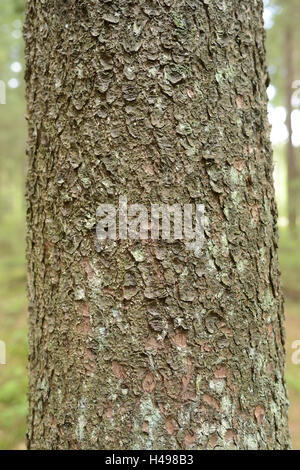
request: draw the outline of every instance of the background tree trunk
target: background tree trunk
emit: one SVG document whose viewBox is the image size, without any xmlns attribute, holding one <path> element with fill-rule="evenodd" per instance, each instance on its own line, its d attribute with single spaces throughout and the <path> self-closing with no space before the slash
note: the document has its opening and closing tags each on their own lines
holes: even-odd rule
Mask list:
<svg viewBox="0 0 300 470">
<path fill-rule="evenodd" d="M 292 29 L 289 25 L 285 32 L 285 65 L 286 69 L 285 84 L 286 106 L 286 114 L 287 112 L 286 122 L 288 133 L 288 139 L 286 149 L 287 175 L 288 212 L 289 228 L 293 236 L 296 236 L 296 213 L 297 195 L 294 187 L 297 176 L 295 150 L 293 145 L 292 114 L 293 108 L 292 104 L 293 86 L 293 52 Z"/>
<path fill-rule="evenodd" d="M 50 449 L 286 449 L 289 445 L 286 392 L 283 375 L 284 363 L 283 303 L 280 290 L 277 251 L 276 211 L 272 174 L 273 170 L 266 105 L 266 77 L 262 1 L 236 0 L 231 2 L 187 0 L 91 1 L 87 3 L 74 0 L 39 2 L 28 0 L 25 30 L 29 127 L 28 216 L 28 259 L 30 310 L 29 422 L 28 447 Z M 104 247 L 95 243 L 96 209 L 100 203 L 118 204 L 119 195 L 127 195 L 129 203 L 203 203 L 209 223 L 204 231 L 206 241 L 200 260 L 180 242 L 119 240 Z"/>
</svg>

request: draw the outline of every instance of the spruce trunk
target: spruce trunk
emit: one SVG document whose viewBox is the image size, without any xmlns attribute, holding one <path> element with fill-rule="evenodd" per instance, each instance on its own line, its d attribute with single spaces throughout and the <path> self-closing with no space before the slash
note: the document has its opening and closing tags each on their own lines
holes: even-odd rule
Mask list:
<svg viewBox="0 0 300 470">
<path fill-rule="evenodd" d="M 30 319 L 29 350 L 29 411 L 28 448 L 33 449 L 283 449 L 289 448 L 284 363 L 283 301 L 280 286 L 277 253 L 277 211 L 274 198 L 272 153 L 269 138 L 266 90 L 267 77 L 265 59 L 262 0 L 184 0 L 28 1 L 25 27 L 27 96 L 29 125 L 27 194 L 28 204 L 28 284 Z M 204 204 L 206 219 L 202 252 L 196 256 L 182 240 L 120 239 L 103 244 L 96 240 L 97 208 L 100 204 L 117 204 L 121 195 L 126 196 L 129 204 Z"/>
</svg>

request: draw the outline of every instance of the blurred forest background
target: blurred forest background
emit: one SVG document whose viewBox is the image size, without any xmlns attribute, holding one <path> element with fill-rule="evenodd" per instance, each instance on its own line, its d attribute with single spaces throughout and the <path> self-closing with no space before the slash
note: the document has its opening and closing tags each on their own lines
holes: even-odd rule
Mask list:
<svg viewBox="0 0 300 470">
<path fill-rule="evenodd" d="M 24 87 L 24 67 L 22 29 L 25 0 L 0 0 L 0 79 L 6 83 L 6 105 L 0 104 L 0 242 L 0 339 L 7 344 L 7 365 L 0 365 L 0 449 L 25 449 L 26 409 L 27 316 L 25 260 L 25 217 L 24 184 L 26 169 L 26 131 Z M 274 174 L 279 211 L 280 255 L 283 287 L 286 299 L 287 351 L 287 363 L 286 376 L 291 404 L 290 411 L 290 425 L 294 449 L 300 449 L 300 365 L 292 364 L 293 342 L 300 339 L 300 284 L 299 280 L 300 262 L 300 102 L 300 0 L 265 0 L 265 24 L 267 35 L 267 48 L 269 72 L 272 81 L 268 91 L 270 100 L 269 113 L 272 130 L 271 136 L 274 148 Z"/>
</svg>

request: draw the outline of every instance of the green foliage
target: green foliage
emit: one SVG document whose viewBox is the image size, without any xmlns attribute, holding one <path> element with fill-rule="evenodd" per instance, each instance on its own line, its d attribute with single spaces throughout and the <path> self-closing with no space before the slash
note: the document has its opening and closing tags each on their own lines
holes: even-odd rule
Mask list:
<svg viewBox="0 0 300 470">
<path fill-rule="evenodd" d="M 25 271 L 25 222 L 24 186 L 25 164 L 25 117 L 24 89 L 22 72 L 16 73 L 11 70 L 11 65 L 14 61 L 23 64 L 22 17 L 25 1 L 21 0 L 1 0 L 0 9 L 0 79 L 6 82 L 13 78 L 18 79 L 20 86 L 14 90 L 7 85 L 6 105 L 0 105 L 0 221 L 1 225 L 0 238 L 0 339 L 6 342 L 7 350 L 7 366 L 0 365 L 0 449 L 11 449 L 24 447 L 27 406 L 27 373 L 26 369 L 27 355 L 27 320 L 25 286 L 26 282 Z"/>
<path fill-rule="evenodd" d="M 294 75 L 293 80 L 300 79 L 300 53 L 298 45 L 300 38 L 300 34 L 299 23 L 300 17 L 299 0 L 266 0 L 266 4 L 273 14 L 273 26 L 267 32 L 267 55 L 271 82 L 276 89 L 276 94 L 271 103 L 275 106 L 285 106 L 285 102 L 284 81 L 286 73 L 285 60 L 285 35 L 287 30 L 291 31 L 292 41 L 292 50 Z"/>
</svg>

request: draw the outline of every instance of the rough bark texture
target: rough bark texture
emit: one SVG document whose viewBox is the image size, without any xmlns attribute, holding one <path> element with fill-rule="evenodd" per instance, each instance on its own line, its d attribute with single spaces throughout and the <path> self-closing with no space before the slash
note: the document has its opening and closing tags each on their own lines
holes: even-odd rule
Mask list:
<svg viewBox="0 0 300 470">
<path fill-rule="evenodd" d="M 286 392 L 283 375 L 284 361 L 283 303 L 279 283 L 276 219 L 272 174 L 273 169 L 266 109 L 266 72 L 261 0 L 188 0 L 42 1 L 28 0 L 25 30 L 29 126 L 28 219 L 28 256 L 30 311 L 30 403 L 28 443 L 30 449 L 286 449 L 289 445 Z M 208 224 L 205 230 L 206 241 L 200 260 L 180 242 L 119 240 L 102 248 L 95 243 L 96 209 L 99 203 L 118 203 L 119 194 L 127 195 L 129 203 L 205 203 Z"/>
</svg>

